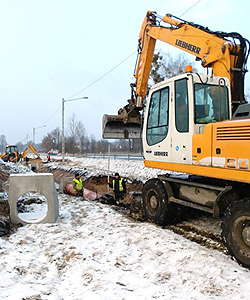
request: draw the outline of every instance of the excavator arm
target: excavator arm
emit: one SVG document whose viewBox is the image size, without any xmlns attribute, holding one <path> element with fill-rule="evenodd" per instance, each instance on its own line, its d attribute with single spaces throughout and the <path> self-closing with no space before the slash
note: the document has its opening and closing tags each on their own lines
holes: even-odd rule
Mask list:
<svg viewBox="0 0 250 300">
<path fill-rule="evenodd" d="M 207 28 L 176 18 L 171 15 L 167 15 L 163 17 L 158 16 L 156 12 L 148 11 L 140 30 L 138 51 L 139 57 L 137 61 L 136 70 L 134 76 L 136 80 L 135 84 L 131 84 L 132 89 L 131 98 L 126 106 L 118 111 L 118 116 L 104 115 L 103 122 L 103 138 L 129 138 L 140 137 L 141 118 L 140 111 L 143 107 L 148 87 L 148 78 L 149 78 L 156 40 L 160 40 L 195 56 L 197 60 L 200 60 L 203 67 L 211 67 L 215 76 L 228 77 L 231 84 L 231 94 L 233 109 L 235 110 L 239 104 L 245 103 L 244 92 L 244 78 L 246 71 L 246 65 L 249 49 L 249 42 L 239 34 L 235 33 L 213 32 Z"/>
<path fill-rule="evenodd" d="M 30 150 L 31 151 L 39 158 L 40 156 L 37 152 L 35 148 L 30 144 L 28 148 L 25 149 L 23 153 L 22 158 L 25 158 Z"/>
<path fill-rule="evenodd" d="M 147 84 L 150 72 L 156 40 L 160 40 L 195 56 L 197 60 L 200 60 L 203 67 L 211 67 L 213 71 L 213 76 L 227 77 L 231 83 L 232 99 L 232 103 L 245 103 L 244 94 L 244 77 L 246 70 L 247 51 L 248 41 L 236 33 L 212 32 L 207 28 L 175 18 L 171 15 L 167 15 L 163 17 L 157 16 L 155 12 L 149 11 L 143 22 L 140 32 L 139 41 L 141 50 L 135 74 L 136 82 L 136 94 L 144 101 L 147 89 Z M 162 26 L 159 22 L 170 25 L 167 27 Z"/>
</svg>

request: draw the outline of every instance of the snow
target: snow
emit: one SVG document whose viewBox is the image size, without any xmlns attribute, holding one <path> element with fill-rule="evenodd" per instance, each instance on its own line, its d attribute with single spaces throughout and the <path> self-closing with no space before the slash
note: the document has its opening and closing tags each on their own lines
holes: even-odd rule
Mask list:
<svg viewBox="0 0 250 300">
<path fill-rule="evenodd" d="M 19 218 L 28 223 L 38 223 L 40 222 L 46 217 L 48 209 L 48 204 L 47 200 L 45 196 L 40 194 L 41 193 L 33 192 L 29 192 L 25 194 L 18 198 L 18 203 L 22 204 L 20 208 L 19 206 L 18 213 Z M 31 198 L 34 203 L 30 203 L 27 205 L 26 201 L 30 202 Z M 24 176 L 26 175 L 25 173 Z"/>
<path fill-rule="evenodd" d="M 33 213 L 27 212 L 29 213 L 18 213 L 19 218 L 24 221 L 30 223 L 37 223 L 41 221 L 46 216 L 47 212 L 46 210 L 42 211 L 34 211 Z"/>
<path fill-rule="evenodd" d="M 132 180 L 140 180 L 144 182 L 151 178 L 157 177 L 158 174 L 175 173 L 173 172 L 160 170 L 158 169 L 148 168 L 144 166 L 143 161 L 130 160 L 126 160 L 110 159 L 110 165 L 109 169 L 110 171 L 110 175 L 114 175 L 117 171 L 121 176 L 130 178 Z M 84 168 L 87 169 L 88 176 L 95 175 L 108 175 L 108 159 L 101 159 L 83 158 L 67 157 L 67 167 L 65 167 L 65 170 L 76 171 L 80 168 Z M 49 164 L 52 168 L 53 166 L 57 167 L 58 166 L 56 162 L 57 160 L 61 159 L 60 155 L 55 157 L 53 157 L 54 163 L 52 162 Z"/>
<path fill-rule="evenodd" d="M 185 299 L 250 299 L 250 271 L 242 267 L 227 255 L 217 250 L 212 250 L 190 241 L 181 236 L 153 224 L 137 222 L 127 218 L 125 214 L 99 202 L 84 200 L 76 197 L 59 194 L 60 208 L 60 216 L 55 224 L 31 224 L 21 227 L 9 237 L 0 238 L 0 272 L 1 276 L 0 285 L 0 300 L 41 299 L 52 300 L 67 299 L 114 300 Z M 119 172 L 124 176 L 132 177 L 143 180 L 152 175 L 149 170 L 144 175 L 142 162 L 121 161 L 117 162 L 111 161 L 110 166 L 111 172 Z M 87 169 L 94 173 L 98 172 L 103 173 L 107 172 L 107 161 L 90 159 L 72 159 L 72 165 Z"/>
</svg>

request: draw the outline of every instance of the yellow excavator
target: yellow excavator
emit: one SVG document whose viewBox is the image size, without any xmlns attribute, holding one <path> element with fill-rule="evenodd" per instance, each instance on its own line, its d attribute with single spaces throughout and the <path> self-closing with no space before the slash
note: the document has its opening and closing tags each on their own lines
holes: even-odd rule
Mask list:
<svg viewBox="0 0 250 300">
<path fill-rule="evenodd" d="M 40 156 L 37 152 L 35 148 L 30 144 L 28 148 L 25 149 L 23 153 L 19 152 L 17 146 L 15 145 L 7 145 L 4 153 L 1 154 L 0 158 L 4 160 L 2 161 L 9 162 L 16 162 L 14 163 L 21 161 L 22 159 L 26 159 L 26 161 L 28 157 L 27 156 L 28 152 L 31 151 L 39 158 Z"/>
<path fill-rule="evenodd" d="M 3 161 L 8 162 L 8 161 L 13 162 L 18 162 L 21 158 L 21 152 L 20 154 L 16 145 L 7 145 L 5 149 L 5 152 L 2 153 L 0 157 Z"/>
<path fill-rule="evenodd" d="M 249 41 L 237 33 L 214 32 L 205 27 L 181 19 L 168 14 L 162 17 L 155 12 L 149 11 L 143 21 L 139 35 L 139 55 L 134 76 L 136 80 L 132 87 L 131 98 L 126 106 L 120 109 L 117 116 L 103 115 L 103 138 L 142 138 L 144 161 L 145 166 L 162 170 L 163 174 L 145 182 L 142 193 L 142 202 L 145 218 L 162 225 L 175 223 L 186 206 L 209 213 L 216 217 L 223 216 L 222 229 L 222 236 L 230 254 L 243 266 L 250 268 L 250 113 L 250 105 L 246 103 L 244 95 L 244 80 L 249 49 Z M 161 82 L 148 89 L 148 81 L 156 40 L 160 40 L 195 56 L 201 63 L 203 67 L 212 69 L 212 75 L 195 74 L 190 67 L 186 73 Z"/>
</svg>

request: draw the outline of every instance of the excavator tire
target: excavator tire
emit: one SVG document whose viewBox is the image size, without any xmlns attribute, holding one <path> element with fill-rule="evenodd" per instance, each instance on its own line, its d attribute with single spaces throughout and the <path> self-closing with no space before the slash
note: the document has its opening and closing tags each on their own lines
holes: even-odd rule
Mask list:
<svg viewBox="0 0 250 300">
<path fill-rule="evenodd" d="M 8 162 L 8 158 L 9 157 L 6 156 L 2 157 L 2 158 L 4 162 Z"/>
<path fill-rule="evenodd" d="M 228 250 L 229 254 L 233 256 L 237 261 L 239 263 L 243 266 L 250 269 L 250 198 L 244 199 L 233 203 L 227 208 L 222 224 L 222 234 L 223 240 Z"/>
<path fill-rule="evenodd" d="M 168 195 L 166 190 L 162 182 L 158 179 L 149 179 L 145 184 L 143 188 L 142 195 L 142 206 L 144 215 L 146 219 L 151 221 L 154 223 L 161 225 L 173 224 L 176 223 L 176 213 L 173 205 L 168 202 Z"/>
</svg>

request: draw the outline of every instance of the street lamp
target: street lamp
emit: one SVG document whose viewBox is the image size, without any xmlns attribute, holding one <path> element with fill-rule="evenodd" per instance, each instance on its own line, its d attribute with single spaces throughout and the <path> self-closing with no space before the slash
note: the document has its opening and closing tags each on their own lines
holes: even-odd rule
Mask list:
<svg viewBox="0 0 250 300">
<path fill-rule="evenodd" d="M 35 135 L 36 131 L 35 133 L 36 129 L 47 127 L 45 126 L 47 125 L 44 125 L 42 126 L 34 128 L 33 126 L 33 143 L 35 146 Z"/>
<path fill-rule="evenodd" d="M 65 102 L 73 101 L 78 100 L 88 99 L 88 97 L 81 97 L 79 98 L 70 99 L 64 100 L 66 99 L 62 98 L 62 163 L 66 162 L 65 161 L 65 145 L 64 128 L 64 123 L 65 107 Z"/>
</svg>

